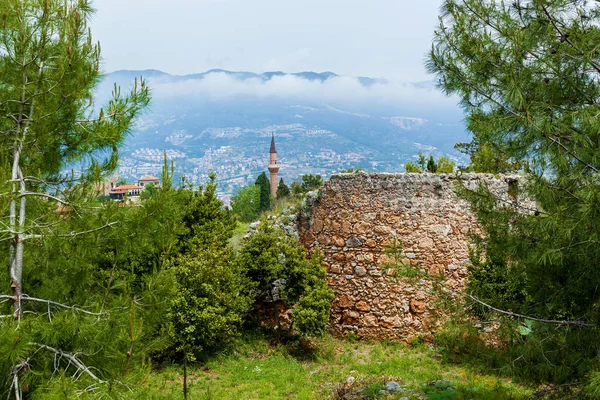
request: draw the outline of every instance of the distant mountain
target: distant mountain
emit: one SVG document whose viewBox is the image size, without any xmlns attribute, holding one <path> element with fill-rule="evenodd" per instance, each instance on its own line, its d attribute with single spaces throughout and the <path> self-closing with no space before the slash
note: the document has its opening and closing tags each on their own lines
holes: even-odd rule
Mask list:
<svg viewBox="0 0 600 400">
<path fill-rule="evenodd" d="M 368 170 L 385 171 L 402 171 L 404 163 L 422 152 L 460 158 L 453 148 L 455 142 L 468 140 L 461 114 L 454 101 L 446 99 L 436 91 L 434 82 L 406 83 L 366 77 L 344 77 L 331 72 L 292 72 L 272 71 L 260 73 L 214 69 L 205 72 L 186 75 L 171 75 L 158 70 L 118 71 L 106 75 L 97 90 L 97 100 L 101 103 L 108 99 L 115 83 L 125 90 L 132 85 L 133 80 L 142 76 L 148 81 L 153 97 L 149 110 L 143 115 L 123 148 L 119 174 L 132 180 L 139 175 L 159 172 L 163 150 L 175 161 L 177 173 L 196 183 L 204 182 L 210 169 L 218 172 L 222 192 L 231 194 L 239 187 L 253 181 L 258 173 L 265 169 L 270 136 L 274 132 L 282 165 L 281 174 L 288 182 L 307 172 L 325 175 L 350 167 L 362 167 Z"/>
</svg>

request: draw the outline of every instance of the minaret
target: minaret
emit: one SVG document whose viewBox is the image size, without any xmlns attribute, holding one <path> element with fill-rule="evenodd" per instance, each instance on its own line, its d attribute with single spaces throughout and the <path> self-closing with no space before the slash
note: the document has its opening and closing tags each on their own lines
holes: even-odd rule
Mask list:
<svg viewBox="0 0 600 400">
<path fill-rule="evenodd" d="M 270 189 L 272 197 L 276 199 L 276 195 L 278 184 L 278 172 L 280 167 L 277 163 L 277 155 L 274 138 L 274 134 L 272 134 L 272 138 L 271 143 L 269 155 L 270 155 L 270 159 L 268 167 L 270 174 Z"/>
</svg>

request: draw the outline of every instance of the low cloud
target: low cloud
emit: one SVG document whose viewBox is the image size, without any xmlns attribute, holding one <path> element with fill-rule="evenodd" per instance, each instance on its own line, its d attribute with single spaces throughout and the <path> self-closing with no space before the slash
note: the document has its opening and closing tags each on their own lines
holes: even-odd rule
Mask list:
<svg viewBox="0 0 600 400">
<path fill-rule="evenodd" d="M 175 98 L 202 97 L 217 100 L 221 99 L 225 100 L 240 97 L 254 97 L 264 99 L 291 99 L 333 102 L 343 101 L 358 102 L 384 102 L 390 104 L 420 104 L 446 108 L 457 108 L 456 99 L 448 98 L 434 88 L 424 88 L 407 82 L 378 82 L 368 86 L 362 85 L 358 79 L 350 77 L 333 77 L 323 81 L 307 79 L 293 75 L 275 76 L 266 81 L 256 78 L 242 80 L 228 74 L 219 72 L 207 74 L 203 79 L 174 80 L 169 76 L 150 80 L 149 83 L 153 90 L 153 98 L 169 100 Z"/>
</svg>

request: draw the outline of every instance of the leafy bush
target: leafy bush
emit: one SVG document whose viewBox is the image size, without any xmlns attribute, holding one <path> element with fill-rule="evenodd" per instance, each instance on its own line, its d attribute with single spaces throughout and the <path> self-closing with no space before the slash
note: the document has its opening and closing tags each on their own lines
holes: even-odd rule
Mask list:
<svg viewBox="0 0 600 400">
<path fill-rule="evenodd" d="M 246 239 L 237 257 L 237 262 L 249 281 L 247 289 L 257 303 L 280 299 L 293 309 L 292 315 L 293 319 L 292 326 L 302 335 L 318 335 L 322 334 L 329 318 L 330 301 L 333 297 L 333 293 L 325 281 L 325 271 L 321 264 L 321 260 L 318 255 L 314 255 L 310 258 L 306 258 L 306 250 L 294 239 L 288 236 L 282 231 L 276 228 L 264 218 L 259 225 L 258 232 Z M 274 282 L 279 282 L 274 294 Z"/>
<path fill-rule="evenodd" d="M 231 256 L 229 251 L 221 247 L 210 247 L 197 249 L 177 259 L 172 267 L 177 279 L 177 292 L 172 301 L 168 317 L 173 325 L 172 339 L 175 352 L 184 356 L 191 361 L 195 360 L 202 354 L 212 350 L 222 348 L 239 335 L 239 329 L 250 304 L 249 297 L 240 293 L 244 285 L 242 276 L 230 260 Z"/>
</svg>

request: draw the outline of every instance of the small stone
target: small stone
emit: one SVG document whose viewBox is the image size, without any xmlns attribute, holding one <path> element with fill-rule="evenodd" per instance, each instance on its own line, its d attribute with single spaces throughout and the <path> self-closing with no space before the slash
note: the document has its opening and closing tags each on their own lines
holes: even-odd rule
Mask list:
<svg viewBox="0 0 600 400">
<path fill-rule="evenodd" d="M 416 254 L 414 253 L 406 253 L 406 258 L 410 259 L 414 259 L 416 258 Z"/>
<path fill-rule="evenodd" d="M 373 315 L 366 315 L 364 318 L 364 325 L 367 326 L 372 326 L 370 327 L 378 326 L 377 319 L 377 317 Z"/>
<path fill-rule="evenodd" d="M 389 381 L 391 382 L 386 383 L 385 387 L 388 392 L 394 392 L 399 391 L 401 387 L 398 383 L 394 381 Z"/>
<path fill-rule="evenodd" d="M 361 221 L 354 226 L 354 232 L 360 234 L 365 234 L 371 230 L 370 224 L 364 221 Z"/>
<path fill-rule="evenodd" d="M 313 221 L 313 230 L 318 233 L 319 232 L 321 232 L 323 228 L 323 221 L 320 219 L 315 218 Z"/>
<path fill-rule="evenodd" d="M 377 242 L 375 240 L 371 239 L 367 239 L 365 243 L 367 247 L 373 248 L 377 246 Z"/>
<path fill-rule="evenodd" d="M 354 270 L 356 275 L 359 276 L 365 276 L 367 274 L 367 270 L 364 267 L 360 266 L 356 266 Z"/>
<path fill-rule="evenodd" d="M 343 295 L 342 295 L 339 300 L 339 306 L 342 308 L 347 308 L 351 306 L 352 304 L 352 303 L 348 297 L 349 296 Z"/>
<path fill-rule="evenodd" d="M 358 247 L 362 245 L 362 243 L 359 239 L 355 237 L 352 237 L 346 241 L 346 246 L 350 248 L 357 247 Z"/>
<path fill-rule="evenodd" d="M 368 303 L 364 301 L 360 301 L 355 304 L 356 309 L 357 309 L 361 311 L 369 311 L 370 309 L 370 307 Z"/>
<path fill-rule="evenodd" d="M 370 275 L 373 276 L 382 276 L 382 274 L 380 270 L 378 269 L 371 269 L 369 272 Z"/>
<path fill-rule="evenodd" d="M 250 229 L 258 229 L 256 228 L 260 225 L 260 221 L 255 221 L 257 222 L 250 223 L 249 226 Z"/>
<path fill-rule="evenodd" d="M 354 383 L 355 379 L 353 376 L 349 376 L 346 380 L 346 384 L 348 385 L 352 385 Z"/>
<path fill-rule="evenodd" d="M 412 300 L 410 303 L 410 309 L 411 309 L 413 313 L 424 313 L 426 310 L 426 306 L 424 302 L 422 301 L 416 300 Z"/>
</svg>

